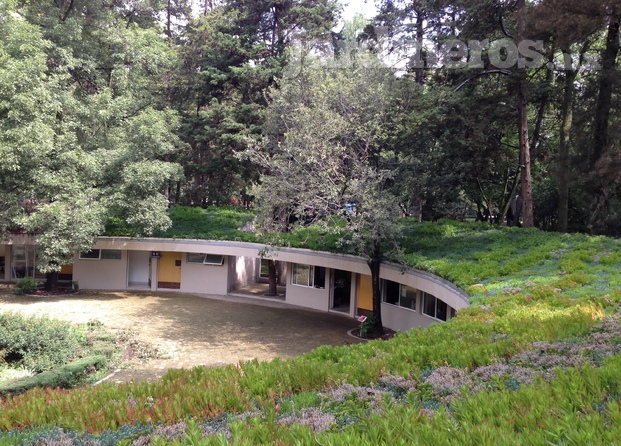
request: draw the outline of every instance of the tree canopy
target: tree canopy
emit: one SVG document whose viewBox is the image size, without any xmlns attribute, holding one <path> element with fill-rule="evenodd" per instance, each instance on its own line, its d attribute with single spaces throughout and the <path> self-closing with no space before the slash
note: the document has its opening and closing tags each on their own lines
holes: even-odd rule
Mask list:
<svg viewBox="0 0 621 446">
<path fill-rule="evenodd" d="M 261 186 L 256 194 L 257 206 L 261 213 L 259 222 L 264 228 L 286 230 L 297 224 L 317 223 L 340 232 L 342 244 L 348 245 L 352 253 L 368 258 L 374 286 L 374 307 L 377 323 L 381 328 L 379 266 L 387 247 L 397 248 L 399 210 L 397 195 L 393 190 L 397 160 L 388 143 L 394 126 L 393 115 L 398 108 L 398 81 L 390 70 L 371 54 L 355 51 L 350 57 L 340 56 L 327 63 L 315 60 L 309 55 L 297 63 L 301 69 L 296 76 L 283 79 L 271 92 L 267 110 L 266 137 L 262 144 L 252 145 L 247 155 L 265 171 L 259 179 Z"/>
<path fill-rule="evenodd" d="M 110 8 L 95 2 L 43 2 L 3 3 L 0 15 L 1 41 L 0 58 L 2 133 L 0 137 L 0 151 L 3 161 L 0 167 L 0 227 L 4 230 L 25 230 L 36 235 L 39 249 L 38 267 L 41 272 L 52 273 L 71 261 L 73 250 L 88 251 L 97 235 L 102 233 L 108 221 L 120 218 L 137 234 L 149 234 L 170 224 L 166 211 L 169 202 L 163 194 L 165 185 L 181 175 L 180 166 L 165 160 L 182 146 L 175 132 L 180 120 L 162 99 L 163 79 L 175 58 L 175 53 L 154 27 L 143 27 L 125 14 L 123 9 Z"/>
</svg>

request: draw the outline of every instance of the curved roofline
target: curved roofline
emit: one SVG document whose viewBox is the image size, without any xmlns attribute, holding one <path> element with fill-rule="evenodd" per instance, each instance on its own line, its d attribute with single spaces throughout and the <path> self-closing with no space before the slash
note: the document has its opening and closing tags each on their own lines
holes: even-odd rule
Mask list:
<svg viewBox="0 0 621 446">
<path fill-rule="evenodd" d="M 303 248 L 283 247 L 251 242 L 196 239 L 157 238 L 151 237 L 136 238 L 130 237 L 98 237 L 94 248 L 107 249 L 117 249 L 200 253 L 205 252 L 222 255 L 267 258 L 288 262 L 309 264 L 319 266 L 350 271 L 355 273 L 369 275 L 368 263 L 364 258 L 354 255 L 311 250 Z M 438 289 L 446 290 L 452 295 L 447 303 L 457 309 L 469 306 L 469 298 L 465 291 L 453 283 L 434 274 L 406 266 L 387 262 L 381 262 L 380 274 L 383 278 L 412 286 L 437 296 Z"/>
</svg>

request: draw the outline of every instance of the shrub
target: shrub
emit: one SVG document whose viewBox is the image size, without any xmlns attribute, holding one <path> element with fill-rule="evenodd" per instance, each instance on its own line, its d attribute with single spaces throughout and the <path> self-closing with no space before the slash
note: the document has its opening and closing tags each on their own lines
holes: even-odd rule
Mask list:
<svg viewBox="0 0 621 446">
<path fill-rule="evenodd" d="M 39 285 L 39 283 L 34 278 L 30 277 L 26 277 L 18 280 L 15 286 L 19 294 L 32 294 Z"/>
<path fill-rule="evenodd" d="M 74 359 L 80 346 L 81 333 L 69 323 L 44 317 L 29 317 L 14 313 L 1 313 L 0 318 L 0 358 L 8 363 L 22 366 L 40 372 L 69 362 Z"/>
<path fill-rule="evenodd" d="M 105 367 L 107 359 L 103 356 L 91 356 L 57 368 L 31 376 L 15 379 L 0 385 L 0 396 L 5 397 L 10 394 L 15 395 L 23 393 L 33 388 L 40 387 L 65 388 L 70 388 L 75 386 L 82 382 L 84 375 L 88 374 L 98 369 Z"/>
<path fill-rule="evenodd" d="M 377 330 L 375 326 L 376 322 L 375 314 L 371 314 L 370 316 L 366 317 L 360 325 L 360 336 L 364 338 L 368 337 L 372 337 L 380 335 L 382 333 L 377 333 Z"/>
</svg>

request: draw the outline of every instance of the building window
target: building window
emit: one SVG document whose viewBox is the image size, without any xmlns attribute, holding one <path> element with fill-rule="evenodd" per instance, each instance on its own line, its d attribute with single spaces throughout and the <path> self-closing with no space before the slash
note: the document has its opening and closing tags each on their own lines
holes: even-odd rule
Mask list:
<svg viewBox="0 0 621 446">
<path fill-rule="evenodd" d="M 445 321 L 453 317 L 455 313 L 453 308 L 448 306 L 446 303 L 432 295 L 427 293 L 423 293 L 423 313 L 428 316 L 432 317 L 439 320 Z"/>
<path fill-rule="evenodd" d="M 223 265 L 224 261 L 224 256 L 220 255 L 209 254 L 201 253 L 187 253 L 187 263 L 198 263 L 208 265 L 215 265 L 219 266 Z"/>
<path fill-rule="evenodd" d="M 267 259 L 261 259 L 260 264 L 260 277 L 264 278 L 269 277 L 269 260 Z"/>
<path fill-rule="evenodd" d="M 325 267 L 321 267 L 317 266 L 300 264 L 293 264 L 292 269 L 292 284 L 309 287 L 320 288 L 325 288 L 325 279 L 326 271 Z"/>
<path fill-rule="evenodd" d="M 100 258 L 103 260 L 121 260 L 122 258 L 122 251 L 120 250 L 111 250 L 103 249 L 100 254 Z"/>
<path fill-rule="evenodd" d="M 387 280 L 385 280 L 383 301 L 386 303 L 414 310 L 416 310 L 417 289 L 408 286 Z"/>
<path fill-rule="evenodd" d="M 122 260 L 122 250 L 94 249 L 90 250 L 90 251 L 79 254 L 79 259 L 84 260 Z"/>
<path fill-rule="evenodd" d="M 39 248 L 33 245 L 13 245 L 13 249 L 11 267 L 11 279 L 18 279 L 28 277 L 33 277 L 38 278 L 46 276 L 38 271 L 38 252 Z"/>
<path fill-rule="evenodd" d="M 82 253 L 79 254 L 79 259 L 83 260 L 87 259 L 88 260 L 99 260 L 100 258 L 100 254 L 101 254 L 99 249 L 93 249 L 89 251 Z"/>
<path fill-rule="evenodd" d="M 400 301 L 399 305 L 402 307 L 408 308 L 412 310 L 416 310 L 417 290 L 411 287 L 405 285 L 401 285 L 400 290 Z"/>
<path fill-rule="evenodd" d="M 187 253 L 187 262 L 190 263 L 200 263 L 202 264 L 204 260 L 205 254 L 195 253 Z"/>
</svg>

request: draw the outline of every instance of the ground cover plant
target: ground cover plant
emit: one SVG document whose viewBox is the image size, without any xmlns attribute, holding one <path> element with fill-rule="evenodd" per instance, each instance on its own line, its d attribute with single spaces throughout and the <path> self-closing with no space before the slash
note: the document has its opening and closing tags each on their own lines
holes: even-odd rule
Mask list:
<svg viewBox="0 0 621 446">
<path fill-rule="evenodd" d="M 343 347 L 322 347 L 298 358 L 268 362 L 248 361 L 234 366 L 172 371 L 157 383 L 109 384 L 66 391 L 40 389 L 0 401 L 0 443 L 77 444 L 159 444 L 177 441 L 182 444 L 555 444 L 612 444 L 620 434 L 621 332 L 619 321 L 621 262 L 619 241 L 607 238 L 557 234 L 442 221 L 436 224 L 404 222 L 403 259 L 410 266 L 432 271 L 464 287 L 474 304 L 449 322 L 399 333 L 393 339 Z M 311 239 L 306 232 L 292 234 L 288 244 L 302 246 Z"/>
<path fill-rule="evenodd" d="M 255 215 L 242 207 L 217 207 L 213 206 L 206 208 L 183 206 L 177 206 L 170 209 L 168 214 L 173 224 L 168 230 L 156 232 L 153 236 L 164 238 L 201 239 L 212 240 L 227 240 L 256 241 L 255 234 L 243 228 L 248 229 Z M 134 236 L 130 227 L 117 220 L 113 220 L 108 223 L 106 234 L 112 236 Z"/>
</svg>

